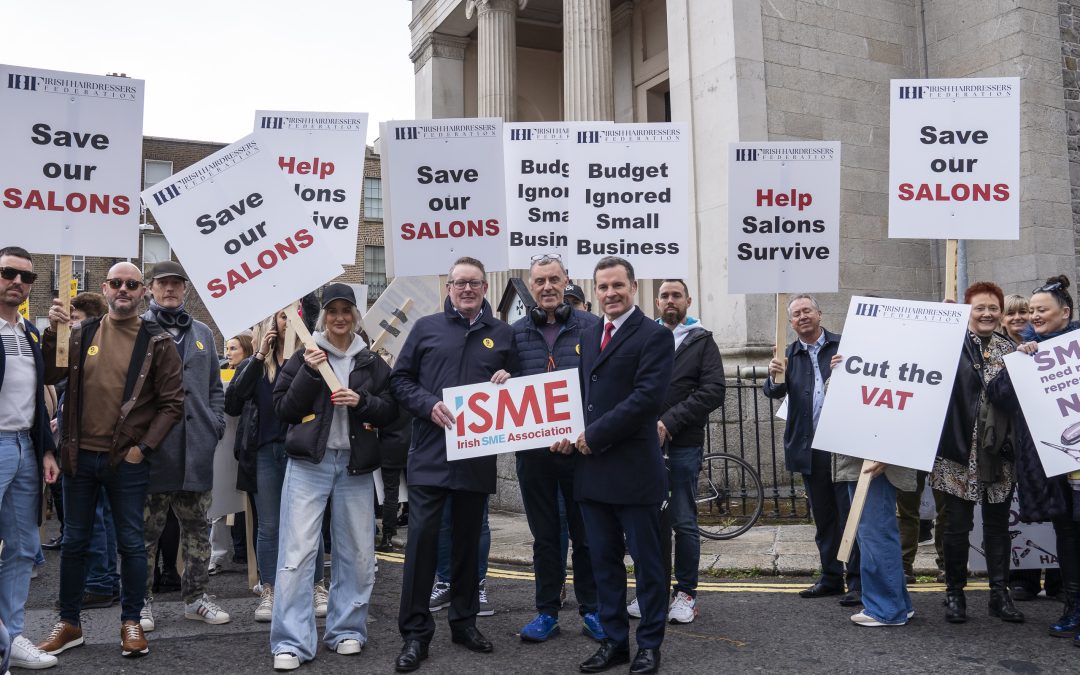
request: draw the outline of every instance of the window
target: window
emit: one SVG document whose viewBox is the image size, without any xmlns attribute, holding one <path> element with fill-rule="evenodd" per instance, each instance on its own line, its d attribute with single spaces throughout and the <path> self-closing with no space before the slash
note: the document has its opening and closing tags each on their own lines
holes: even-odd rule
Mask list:
<svg viewBox="0 0 1080 675">
<path fill-rule="evenodd" d="M 377 178 L 365 177 L 363 186 L 364 218 L 368 219 L 383 220 L 383 210 L 381 184 L 381 178 Z"/>
<path fill-rule="evenodd" d="M 165 236 L 158 234 L 145 233 L 142 237 L 142 268 L 144 275 L 156 263 L 169 260 L 171 253 L 171 248 Z"/>
<path fill-rule="evenodd" d="M 365 246 L 364 253 L 364 262 L 365 282 L 368 287 L 368 297 L 369 305 L 379 298 L 387 285 L 385 258 L 385 249 L 381 246 Z"/>
<path fill-rule="evenodd" d="M 151 160 L 144 160 L 144 167 L 143 188 L 144 190 L 164 180 L 173 174 L 173 164 L 171 161 Z"/>
<path fill-rule="evenodd" d="M 78 282 L 77 292 L 84 291 L 86 287 L 85 266 L 85 256 L 72 256 L 72 278 Z M 52 286 L 54 291 L 59 291 L 60 273 L 60 255 L 54 255 L 53 282 Z"/>
</svg>

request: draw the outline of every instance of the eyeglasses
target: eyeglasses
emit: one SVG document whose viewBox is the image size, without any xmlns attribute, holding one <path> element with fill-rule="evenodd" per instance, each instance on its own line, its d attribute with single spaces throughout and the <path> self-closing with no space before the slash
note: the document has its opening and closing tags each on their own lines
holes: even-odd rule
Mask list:
<svg viewBox="0 0 1080 675">
<path fill-rule="evenodd" d="M 1054 282 L 1037 288 L 1032 291 L 1032 294 L 1044 292 L 1049 293 L 1059 290 L 1062 288 L 1061 282 Z"/>
<path fill-rule="evenodd" d="M 22 282 L 28 284 L 33 284 L 37 278 L 37 274 L 33 272 L 10 267 L 0 267 L 0 278 L 10 281 L 14 280 L 17 276 L 20 277 Z"/>
<path fill-rule="evenodd" d="M 561 260 L 561 255 L 557 253 L 545 253 L 543 254 L 538 254 L 531 256 L 531 262 L 538 262 L 546 260 Z"/>
<path fill-rule="evenodd" d="M 106 282 L 112 289 L 117 290 L 124 286 L 128 291 L 133 291 L 139 288 L 143 285 L 142 281 L 134 279 L 129 279 L 125 280 L 116 278 L 106 279 Z"/>
<path fill-rule="evenodd" d="M 458 290 L 463 290 L 467 287 L 474 290 L 477 290 L 481 288 L 485 282 L 482 280 L 465 280 L 460 279 L 448 281 L 448 285 L 452 286 Z"/>
</svg>

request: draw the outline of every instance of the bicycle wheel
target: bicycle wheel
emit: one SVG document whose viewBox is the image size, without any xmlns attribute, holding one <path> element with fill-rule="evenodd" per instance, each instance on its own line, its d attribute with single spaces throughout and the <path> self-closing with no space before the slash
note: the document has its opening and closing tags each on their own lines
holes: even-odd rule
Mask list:
<svg viewBox="0 0 1080 675">
<path fill-rule="evenodd" d="M 698 527 L 701 536 L 714 540 L 724 540 L 736 537 L 750 529 L 760 517 L 764 503 L 764 495 L 759 475 L 752 466 L 740 457 L 724 453 L 707 454 L 703 459 L 702 469 L 698 474 L 696 496 Z"/>
</svg>

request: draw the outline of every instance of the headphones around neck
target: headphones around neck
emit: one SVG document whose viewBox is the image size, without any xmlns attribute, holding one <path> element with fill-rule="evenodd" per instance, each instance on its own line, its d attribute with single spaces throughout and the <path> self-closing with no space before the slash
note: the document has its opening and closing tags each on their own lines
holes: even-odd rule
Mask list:
<svg viewBox="0 0 1080 675">
<path fill-rule="evenodd" d="M 182 310 L 176 313 L 156 312 L 156 318 L 159 324 L 166 329 L 173 328 L 184 330 L 191 326 L 192 322 L 191 316 L 185 311 Z"/>
<path fill-rule="evenodd" d="M 554 315 L 555 321 L 559 324 L 564 324 L 569 320 L 573 313 L 573 307 L 565 300 L 555 308 Z M 529 311 L 529 317 L 536 326 L 541 327 L 547 324 L 548 320 L 547 312 L 538 305 L 534 305 Z"/>
</svg>

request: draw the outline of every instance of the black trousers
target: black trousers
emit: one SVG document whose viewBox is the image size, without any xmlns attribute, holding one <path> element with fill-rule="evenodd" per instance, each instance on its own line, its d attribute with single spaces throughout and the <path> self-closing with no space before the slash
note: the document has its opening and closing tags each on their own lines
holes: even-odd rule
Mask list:
<svg viewBox="0 0 1080 675">
<path fill-rule="evenodd" d="M 947 583 L 957 590 L 965 588 L 970 548 L 969 534 L 973 528 L 975 503 L 943 492 L 945 517 L 944 544 L 944 555 Z M 1010 552 L 1008 525 L 1011 501 L 991 504 L 984 501 L 981 505 L 984 554 L 992 588 L 995 580 L 1007 584 Z M 950 568 L 955 571 L 951 576 L 956 578 L 950 579 Z"/>
<path fill-rule="evenodd" d="M 813 449 L 811 473 L 802 475 L 816 529 L 815 540 L 819 553 L 822 569 L 821 583 L 829 588 L 843 590 L 845 566 L 837 558 L 851 503 L 846 482 L 836 482 L 832 481 L 831 453 Z M 847 589 L 851 591 L 861 591 L 859 550 L 857 542 L 853 546 L 847 566 Z"/>
<path fill-rule="evenodd" d="M 1064 493 L 1066 501 L 1066 514 L 1062 516 L 1052 519 L 1056 537 L 1057 553 L 1062 581 L 1063 590 L 1074 598 L 1080 598 L 1080 522 L 1074 519 L 1076 511 L 1076 496 L 1067 482 L 1064 486 Z M 1066 481 L 1065 476 L 1059 476 L 1048 480 L 1055 480 Z"/>
<path fill-rule="evenodd" d="M 448 614 L 451 631 L 458 631 L 474 625 L 479 608 L 479 584 L 478 569 L 479 541 L 486 494 L 481 492 L 461 491 L 438 487 L 409 485 L 410 516 L 398 621 L 402 639 L 429 643 L 434 635 L 435 625 L 429 609 L 429 601 L 434 581 L 438 556 L 438 540 L 444 506 L 448 497 L 453 496 L 451 542 L 451 602 Z"/>
<path fill-rule="evenodd" d="M 535 603 L 538 612 L 558 617 L 560 606 L 560 590 L 565 580 L 565 561 L 561 549 L 561 525 L 558 501 L 560 490 L 564 498 L 568 528 L 572 547 L 574 587 L 579 613 L 583 615 L 597 611 L 597 593 L 585 530 L 579 505 L 573 498 L 574 457 L 557 455 L 544 451 L 543 454 L 528 452 L 518 454 L 516 460 L 517 473 L 524 509 L 533 539 L 533 563 L 535 578 Z"/>
<path fill-rule="evenodd" d="M 396 534 L 399 504 L 399 489 L 401 477 L 404 471 L 400 468 L 391 468 L 383 467 L 382 472 L 384 491 L 384 499 L 382 507 L 382 532 L 384 537 L 392 537 Z"/>
</svg>

